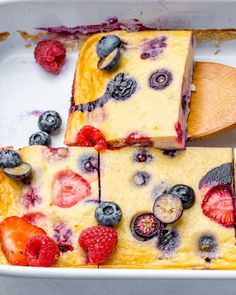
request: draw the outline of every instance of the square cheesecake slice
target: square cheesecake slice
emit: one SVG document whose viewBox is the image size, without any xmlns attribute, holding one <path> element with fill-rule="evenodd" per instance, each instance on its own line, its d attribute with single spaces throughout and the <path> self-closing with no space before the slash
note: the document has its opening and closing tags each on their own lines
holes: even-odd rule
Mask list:
<svg viewBox="0 0 236 295">
<path fill-rule="evenodd" d="M 101 268 L 130 268 L 153 269 L 236 269 L 235 220 L 234 198 L 232 188 L 232 148 L 189 148 L 176 154 L 163 152 L 153 148 L 148 149 L 128 147 L 117 151 L 107 151 L 101 154 L 101 201 L 111 201 L 117 203 L 121 208 L 123 215 L 121 222 L 117 225 L 118 241 L 117 249 Z"/>
<path fill-rule="evenodd" d="M 153 31 L 134 32 L 116 31 L 108 34 L 104 33 L 95 34 L 84 43 L 79 54 L 75 72 L 72 95 L 72 104 L 70 109 L 65 138 L 65 144 L 70 146 L 81 145 L 79 138 L 79 132 L 85 126 L 90 125 L 101 131 L 110 147 L 120 147 L 134 145 L 151 146 L 168 149 L 180 149 L 185 147 L 191 88 L 194 48 L 194 38 L 191 31 Z M 98 68 L 99 57 L 97 53 L 97 46 L 100 40 L 112 34 L 119 38 L 120 42 L 119 48 L 120 58 L 116 67 L 109 71 L 105 71 Z"/>
<path fill-rule="evenodd" d="M 44 229 L 48 235 L 54 239 L 58 245 L 61 252 L 60 258 L 55 265 L 57 267 L 97 267 L 86 264 L 86 256 L 82 249 L 78 246 L 78 238 L 81 231 L 86 228 L 97 224 L 93 214 L 99 200 L 97 152 L 92 148 L 81 148 L 77 147 L 65 148 L 49 148 L 41 146 L 33 146 L 20 149 L 19 153 L 23 162 L 29 163 L 32 167 L 32 178 L 26 182 L 11 179 L 2 172 L 0 172 L 0 216 L 2 220 L 10 216 L 14 216 L 23 217 L 27 221 L 36 225 Z M 0 256 L 0 264 L 7 264 L 6 259 L 1 251 Z"/>
</svg>

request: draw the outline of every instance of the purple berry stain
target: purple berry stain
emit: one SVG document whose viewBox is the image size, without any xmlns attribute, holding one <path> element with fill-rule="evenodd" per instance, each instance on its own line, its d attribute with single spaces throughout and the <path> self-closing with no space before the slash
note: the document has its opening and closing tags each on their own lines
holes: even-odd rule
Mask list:
<svg viewBox="0 0 236 295">
<path fill-rule="evenodd" d="M 157 240 L 157 248 L 161 251 L 166 254 L 171 254 L 176 251 L 180 244 L 180 236 L 179 231 L 175 228 L 169 229 L 171 228 L 165 228 L 160 234 Z"/>
<path fill-rule="evenodd" d="M 167 39 L 166 36 L 157 36 L 159 37 L 148 39 L 143 39 L 141 45 L 140 44 L 141 52 L 140 58 L 145 60 L 150 58 L 151 60 L 155 60 L 158 56 L 158 55 L 162 53 L 164 49 L 167 45 L 166 40 Z"/>
<path fill-rule="evenodd" d="M 63 223 L 59 223 L 54 226 L 54 231 L 53 238 L 58 245 L 59 248 L 61 252 L 63 252 L 72 251 L 74 248 L 71 243 L 72 231 L 72 230 Z"/>
<path fill-rule="evenodd" d="M 36 205 L 41 203 L 42 201 L 41 197 L 38 196 L 36 188 L 32 188 L 32 186 L 23 196 L 23 204 L 25 208 L 26 210 L 27 208 L 27 210 L 36 206 Z"/>
<path fill-rule="evenodd" d="M 39 117 L 43 112 L 44 111 L 39 110 L 31 110 L 33 111 L 27 112 L 28 117 L 29 116 Z"/>
</svg>

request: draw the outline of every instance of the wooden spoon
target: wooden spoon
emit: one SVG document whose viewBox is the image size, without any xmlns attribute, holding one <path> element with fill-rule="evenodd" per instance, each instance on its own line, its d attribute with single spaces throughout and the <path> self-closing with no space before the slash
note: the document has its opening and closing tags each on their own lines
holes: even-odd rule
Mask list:
<svg viewBox="0 0 236 295">
<path fill-rule="evenodd" d="M 192 92 L 190 108 L 190 113 L 188 121 L 188 139 L 191 140 L 207 138 L 213 135 L 221 133 L 236 127 L 236 69 L 232 67 L 210 62 L 197 62 L 195 66 L 193 78 L 193 84 L 195 85 L 196 91 Z"/>
</svg>

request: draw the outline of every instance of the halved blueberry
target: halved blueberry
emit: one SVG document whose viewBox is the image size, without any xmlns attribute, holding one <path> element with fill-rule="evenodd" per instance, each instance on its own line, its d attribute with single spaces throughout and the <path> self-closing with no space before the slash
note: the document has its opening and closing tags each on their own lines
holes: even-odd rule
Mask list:
<svg viewBox="0 0 236 295">
<path fill-rule="evenodd" d="M 96 209 L 95 213 L 95 217 L 99 225 L 108 226 L 112 226 L 112 227 L 118 224 L 120 221 L 122 217 L 122 213 L 121 209 L 118 204 L 117 204 L 114 202 L 101 202 Z"/>
<path fill-rule="evenodd" d="M 183 206 L 184 209 L 188 209 L 192 207 L 195 201 L 195 193 L 193 189 L 189 186 L 181 184 L 178 184 L 176 185 L 170 189 L 169 193 L 173 194 L 177 196 L 181 199 Z"/>
<path fill-rule="evenodd" d="M 151 178 L 150 174 L 144 171 L 138 171 L 134 176 L 134 184 L 138 186 L 143 186 L 147 185 Z"/>
<path fill-rule="evenodd" d="M 100 58 L 98 62 L 98 69 L 102 70 L 103 71 L 110 71 L 114 69 L 118 63 L 120 59 L 121 55 L 120 49 L 119 48 L 115 48 L 109 55 L 103 58 Z"/>
<path fill-rule="evenodd" d="M 172 81 L 173 80 L 171 72 L 168 71 L 164 69 L 160 69 L 153 73 L 151 75 L 149 79 L 149 86 L 154 89 L 157 90 L 161 90 L 167 87 Z"/>
<path fill-rule="evenodd" d="M 135 151 L 133 157 L 136 162 L 148 162 L 152 161 L 153 157 L 153 156 L 148 150 L 144 149 L 140 149 L 140 150 Z"/>
<path fill-rule="evenodd" d="M 60 128 L 62 124 L 62 120 L 58 112 L 50 110 L 48 111 L 46 111 L 42 114 L 40 116 L 38 120 L 38 126 L 41 131 L 46 131 L 44 132 L 50 133 Z"/>
<path fill-rule="evenodd" d="M 183 212 L 183 206 L 181 201 L 180 198 L 175 195 L 171 194 L 164 194 L 156 198 L 154 203 L 153 210 L 154 215 L 162 222 L 165 224 L 170 224 L 176 222 L 181 216 Z"/>
<path fill-rule="evenodd" d="M 143 213 L 134 216 L 131 221 L 131 231 L 134 238 L 140 241 L 145 241 L 151 239 L 156 235 L 157 235 L 160 228 L 160 223 L 159 221 L 153 213 Z"/>
<path fill-rule="evenodd" d="M 121 46 L 121 40 L 118 36 L 114 35 L 108 35 L 103 37 L 99 40 L 99 41 L 97 45 L 97 54 L 100 58 L 104 58 L 110 54 L 113 50 Z"/>
<path fill-rule="evenodd" d="M 10 168 L 18 166 L 22 163 L 20 156 L 16 151 L 12 150 L 2 150 L 0 153 L 0 167 L 5 168 Z"/>
<path fill-rule="evenodd" d="M 218 246 L 217 242 L 214 236 L 209 234 L 210 235 L 206 234 L 206 235 L 201 236 L 198 241 L 198 248 L 200 256 L 205 259 L 206 262 L 211 262 L 211 259 L 215 258 Z"/>
<path fill-rule="evenodd" d="M 21 180 L 25 179 L 29 177 L 32 171 L 32 168 L 30 164 L 23 162 L 18 166 L 10 168 L 4 168 L 3 170 L 6 175 L 11 178 L 15 180 Z"/>
<path fill-rule="evenodd" d="M 31 135 L 29 139 L 29 145 L 39 145 L 50 146 L 51 144 L 51 138 L 49 134 L 43 131 L 38 131 L 40 132 L 37 132 Z"/>
<path fill-rule="evenodd" d="M 93 173 L 97 171 L 98 169 L 98 158 L 95 156 L 91 154 L 86 154 L 79 157 L 79 165 L 81 170 L 86 173 Z"/>
</svg>

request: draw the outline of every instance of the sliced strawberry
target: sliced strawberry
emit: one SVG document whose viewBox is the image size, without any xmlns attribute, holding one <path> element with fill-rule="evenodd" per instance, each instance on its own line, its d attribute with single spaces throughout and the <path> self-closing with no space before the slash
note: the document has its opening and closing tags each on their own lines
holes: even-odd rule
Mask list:
<svg viewBox="0 0 236 295">
<path fill-rule="evenodd" d="M 15 265 L 28 265 L 25 252 L 27 242 L 30 238 L 40 234 L 45 235 L 46 234 L 44 230 L 29 223 L 19 217 L 12 216 L 3 220 L 0 224 L 0 241 L 2 250 L 7 259 L 10 264 Z"/>
<path fill-rule="evenodd" d="M 91 189 L 90 185 L 87 180 L 86 180 L 80 175 L 76 173 L 71 170 L 67 169 L 68 170 L 64 170 L 57 173 L 54 179 L 53 186 L 53 204 L 60 207 L 65 208 L 69 208 L 73 206 L 90 195 L 91 193 Z"/>
<path fill-rule="evenodd" d="M 204 215 L 205 215 L 213 220 L 218 223 L 226 227 L 233 227 L 235 224 L 235 211 L 234 200 L 232 190 L 230 186 L 224 185 L 219 185 L 210 189 L 204 198 L 202 204 L 202 208 Z"/>
<path fill-rule="evenodd" d="M 82 127 L 78 133 L 76 139 L 76 145 L 81 146 L 90 147 L 94 147 L 97 151 L 101 151 L 106 149 L 107 148 L 107 144 L 105 139 L 103 135 L 100 130 L 92 126 L 87 125 L 83 127 Z"/>
<path fill-rule="evenodd" d="M 28 213 L 22 216 L 22 220 L 23 219 L 28 222 L 34 225 L 36 225 L 42 221 L 46 218 L 46 216 L 40 212 L 30 212 L 32 213 Z"/>
</svg>

